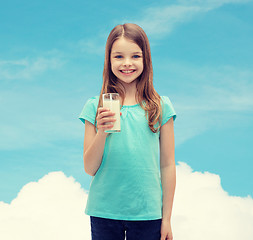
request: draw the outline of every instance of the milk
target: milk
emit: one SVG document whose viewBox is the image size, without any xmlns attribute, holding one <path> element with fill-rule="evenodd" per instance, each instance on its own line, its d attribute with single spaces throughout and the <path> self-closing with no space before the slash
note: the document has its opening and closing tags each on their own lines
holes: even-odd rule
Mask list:
<svg viewBox="0 0 253 240">
<path fill-rule="evenodd" d="M 106 108 L 110 109 L 110 111 L 115 113 L 115 115 L 111 117 L 116 118 L 116 121 L 114 122 L 114 126 L 110 129 L 104 131 L 108 133 L 120 132 L 120 101 L 118 100 L 110 100 L 104 99 L 103 103 L 103 107 Z"/>
</svg>

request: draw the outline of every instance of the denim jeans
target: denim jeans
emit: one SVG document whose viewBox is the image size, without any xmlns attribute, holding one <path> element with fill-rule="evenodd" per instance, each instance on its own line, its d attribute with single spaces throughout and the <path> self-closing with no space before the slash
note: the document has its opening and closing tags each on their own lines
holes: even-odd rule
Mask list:
<svg viewBox="0 0 253 240">
<path fill-rule="evenodd" d="M 152 220 L 133 221 L 123 220 L 117 220 L 90 216 L 91 232 L 92 240 L 124 240 L 126 236 L 126 240 L 160 240 L 161 234 L 160 236 L 161 225 L 162 219 Z"/>
</svg>

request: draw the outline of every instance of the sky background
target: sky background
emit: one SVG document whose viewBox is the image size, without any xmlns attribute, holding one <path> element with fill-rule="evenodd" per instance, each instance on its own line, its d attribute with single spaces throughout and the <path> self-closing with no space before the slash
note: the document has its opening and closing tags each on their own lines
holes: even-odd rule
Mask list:
<svg viewBox="0 0 253 240">
<path fill-rule="evenodd" d="M 91 177 L 84 172 L 83 161 L 83 149 L 84 125 L 78 118 L 87 99 L 99 94 L 102 84 L 105 42 L 112 28 L 119 24 L 130 22 L 138 24 L 144 29 L 150 41 L 154 75 L 154 86 L 158 93 L 169 97 L 177 114 L 175 125 L 175 154 L 179 179 L 178 204 L 175 200 L 175 221 L 178 227 L 181 218 L 187 211 L 180 210 L 180 200 L 185 207 L 185 194 L 190 189 L 198 189 L 200 196 L 210 196 L 206 192 L 210 183 L 214 184 L 215 193 L 222 193 L 224 206 L 231 205 L 227 202 L 237 199 L 245 208 L 245 214 L 249 214 L 247 222 L 253 223 L 253 156 L 252 152 L 253 132 L 253 43 L 253 1 L 241 0 L 209 0 L 153 1 L 149 0 L 137 1 L 51 1 L 9 1 L 1 4 L 0 15 L 0 211 L 6 224 L 15 225 L 8 217 L 16 202 L 20 203 L 22 199 L 30 199 L 38 193 L 44 183 L 59 189 L 65 182 L 71 186 L 78 186 L 78 203 L 82 202 L 89 188 Z M 190 182 L 195 185 L 186 189 L 190 178 L 196 176 L 201 178 Z M 253 233 L 249 232 L 245 239 L 252 239 Z M 180 231 L 174 230 L 180 240 Z M 203 238 L 193 235 L 197 240 Z M 216 195 L 209 192 L 211 198 Z M 71 192 L 64 192 L 68 197 Z M 53 194 L 54 190 L 46 194 Z"/>
</svg>

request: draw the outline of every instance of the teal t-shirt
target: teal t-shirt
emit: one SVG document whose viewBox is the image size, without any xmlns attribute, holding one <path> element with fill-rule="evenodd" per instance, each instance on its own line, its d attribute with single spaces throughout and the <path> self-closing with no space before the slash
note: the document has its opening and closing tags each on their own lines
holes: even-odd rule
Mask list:
<svg viewBox="0 0 253 240">
<path fill-rule="evenodd" d="M 152 220 L 162 218 L 162 187 L 160 175 L 159 142 L 160 132 L 154 134 L 150 129 L 144 111 L 139 104 L 128 106 L 123 105 L 121 109 L 121 133 L 116 133 L 108 134 L 106 140 L 101 164 L 96 174 L 92 178 L 85 212 L 87 215 L 105 218 L 121 220 Z M 94 124 L 99 98 L 99 96 L 89 98 L 84 106 L 79 118 L 84 124 L 86 120 Z M 165 96 L 161 96 L 162 110 L 162 125 L 166 123 L 171 117 L 176 118 L 176 113 L 169 98 Z"/>
</svg>

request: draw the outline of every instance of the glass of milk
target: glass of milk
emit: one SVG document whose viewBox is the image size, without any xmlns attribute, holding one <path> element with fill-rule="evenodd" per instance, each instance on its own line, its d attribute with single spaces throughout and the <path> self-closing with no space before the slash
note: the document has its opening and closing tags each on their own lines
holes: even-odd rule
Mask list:
<svg viewBox="0 0 253 240">
<path fill-rule="evenodd" d="M 115 120 L 114 125 L 111 129 L 105 130 L 105 132 L 110 133 L 120 132 L 121 131 L 120 124 L 120 101 L 119 94 L 117 93 L 105 93 L 107 94 L 103 94 L 103 107 L 106 108 L 110 109 L 110 111 L 115 113 L 114 117 L 116 118 L 116 122 Z M 112 123 L 108 123 L 106 124 L 110 124 Z"/>
</svg>

